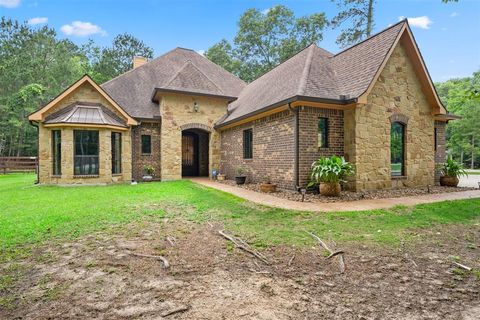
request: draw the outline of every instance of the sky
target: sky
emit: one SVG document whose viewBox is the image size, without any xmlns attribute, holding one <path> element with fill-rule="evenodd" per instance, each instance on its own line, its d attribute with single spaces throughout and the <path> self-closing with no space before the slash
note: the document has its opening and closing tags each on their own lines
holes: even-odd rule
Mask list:
<svg viewBox="0 0 480 320">
<path fill-rule="evenodd" d="M 67 38 L 78 44 L 82 44 L 92 37 L 98 45 L 106 46 L 110 44 L 115 35 L 126 32 L 132 34 L 154 49 L 154 56 L 158 56 L 176 47 L 183 47 L 193 49 L 201 53 L 223 38 L 232 41 L 236 33 L 238 19 L 246 9 L 256 8 L 263 12 L 277 4 L 282 4 L 293 10 L 296 16 L 302 16 L 323 11 L 330 20 L 339 10 L 331 0 L 304 0 L 286 1 L 254 0 L 171 0 L 167 1 L 143 0 L 0 0 L 0 16 L 4 16 L 22 21 L 26 21 L 34 27 L 38 27 L 47 24 L 57 30 L 59 37 Z M 434 81 L 445 81 L 451 78 L 470 76 L 474 71 L 480 70 L 480 0 L 460 0 L 456 3 L 443 4 L 441 0 L 377 0 L 375 11 L 375 25 L 374 32 L 378 32 L 405 17 L 409 19 L 410 25 L 430 73 Z M 341 30 L 328 28 L 324 32 L 324 39 L 317 45 L 334 53 L 340 51 L 339 46 L 334 42 Z"/>
</svg>

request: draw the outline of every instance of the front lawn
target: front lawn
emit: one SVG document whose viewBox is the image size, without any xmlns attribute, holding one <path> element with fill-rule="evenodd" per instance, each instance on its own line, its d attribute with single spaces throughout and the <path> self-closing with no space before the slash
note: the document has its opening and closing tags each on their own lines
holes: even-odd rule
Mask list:
<svg viewBox="0 0 480 320">
<path fill-rule="evenodd" d="M 312 240 L 303 230 L 308 230 L 337 241 L 361 241 L 389 245 L 396 245 L 402 240 L 409 240 L 417 228 L 426 228 L 441 224 L 471 224 L 480 222 L 480 198 L 476 199 L 444 202 L 413 207 L 399 207 L 388 210 L 378 210 L 358 212 L 324 213 L 308 213 L 263 207 L 243 200 L 229 194 L 200 186 L 185 180 L 181 181 L 127 185 L 61 187 L 53 186 L 33 186 L 34 176 L 27 174 L 0 175 L 0 260 L 4 260 L 20 251 L 47 240 L 59 240 L 76 237 L 92 232 L 103 230 L 114 230 L 111 228 L 136 220 L 169 217 L 179 217 L 198 222 L 209 220 L 220 221 L 230 230 L 248 239 L 258 246 L 266 246 L 274 244 L 297 245 L 313 244 Z"/>
</svg>

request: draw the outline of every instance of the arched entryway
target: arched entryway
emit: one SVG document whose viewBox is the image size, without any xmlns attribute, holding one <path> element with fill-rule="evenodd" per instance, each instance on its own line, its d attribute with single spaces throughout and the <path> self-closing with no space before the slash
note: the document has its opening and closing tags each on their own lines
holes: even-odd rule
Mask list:
<svg viewBox="0 0 480 320">
<path fill-rule="evenodd" d="M 182 176 L 209 176 L 209 143 L 210 133 L 206 130 L 195 128 L 190 128 L 188 129 L 182 130 Z"/>
</svg>

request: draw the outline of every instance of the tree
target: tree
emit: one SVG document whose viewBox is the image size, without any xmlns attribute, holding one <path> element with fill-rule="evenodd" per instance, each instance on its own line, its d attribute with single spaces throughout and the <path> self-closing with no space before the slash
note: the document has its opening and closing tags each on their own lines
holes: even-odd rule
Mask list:
<svg viewBox="0 0 480 320">
<path fill-rule="evenodd" d="M 341 33 L 337 38 L 336 42 L 343 47 L 346 47 L 354 44 L 370 36 L 372 33 L 374 25 L 374 6 L 377 0 L 331 0 L 337 3 L 337 5 L 341 10 L 330 22 L 333 28 L 336 28 L 342 25 L 347 21 L 351 21 L 351 26 L 343 29 Z"/>
<path fill-rule="evenodd" d="M 256 9 L 247 9 L 240 18 L 238 31 L 234 39 L 234 46 L 224 39 L 207 50 L 206 56 L 213 61 L 246 81 L 252 81 L 279 64 L 283 62 L 310 44 L 315 43 L 323 39 L 323 29 L 328 24 L 324 13 L 317 13 L 310 15 L 296 18 L 291 10 L 284 6 L 278 5 L 273 7 L 265 14 Z"/>
<path fill-rule="evenodd" d="M 94 75 L 94 79 L 101 83 L 107 81 L 132 69 L 133 67 L 133 56 L 141 56 L 149 59 L 153 58 L 153 50 L 142 41 L 129 34 L 125 33 L 116 36 L 113 41 L 112 46 L 105 48 L 100 51 L 98 48 L 91 44 L 83 49 L 92 50 L 86 52 L 87 56 L 90 54 L 92 58 L 99 60 L 97 61 L 93 61 L 92 71 Z"/>
<path fill-rule="evenodd" d="M 457 114 L 463 118 L 450 122 L 447 128 L 447 145 L 449 153 L 456 159 L 468 165 L 472 168 L 476 166 L 480 157 L 480 126 L 478 126 L 478 119 L 480 119 L 480 100 L 475 92 L 478 92 L 480 87 L 480 72 L 475 72 L 472 77 L 456 79 L 452 79 L 442 83 L 437 83 L 436 87 L 440 97 L 450 113 Z"/>
</svg>

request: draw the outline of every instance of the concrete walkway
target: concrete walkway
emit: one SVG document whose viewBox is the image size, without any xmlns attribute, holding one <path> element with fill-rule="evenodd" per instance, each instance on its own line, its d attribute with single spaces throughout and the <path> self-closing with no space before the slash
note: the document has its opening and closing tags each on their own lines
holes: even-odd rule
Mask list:
<svg viewBox="0 0 480 320">
<path fill-rule="evenodd" d="M 200 177 L 189 179 L 196 183 L 230 193 L 237 196 L 256 203 L 272 207 L 281 208 L 291 210 L 322 212 L 355 211 L 390 208 L 399 205 L 413 206 L 418 204 L 429 203 L 451 200 L 455 200 L 476 198 L 480 198 L 480 190 L 475 190 L 437 194 L 433 194 L 407 197 L 378 199 L 369 199 L 345 202 L 325 203 L 299 202 L 286 199 L 282 199 L 274 196 L 213 181 L 207 178 Z"/>
</svg>

